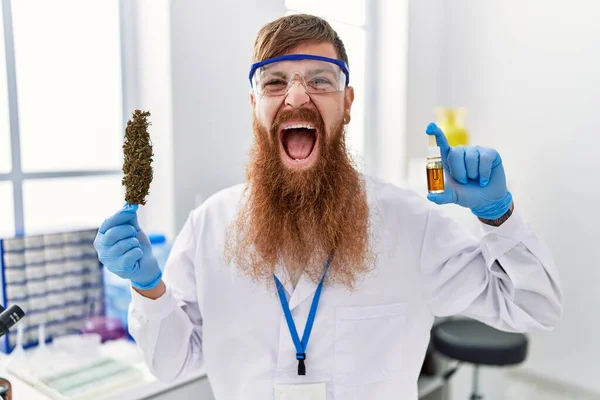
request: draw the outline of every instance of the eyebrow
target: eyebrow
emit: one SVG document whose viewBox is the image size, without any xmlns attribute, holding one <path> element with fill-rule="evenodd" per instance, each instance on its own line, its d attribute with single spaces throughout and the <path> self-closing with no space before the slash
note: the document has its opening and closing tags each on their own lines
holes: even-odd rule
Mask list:
<svg viewBox="0 0 600 400">
<path fill-rule="evenodd" d="M 328 67 L 330 68 L 324 68 L 312 70 L 311 72 L 315 74 L 318 74 L 323 72 L 328 73 L 335 74 L 335 69 L 332 67 Z"/>
<path fill-rule="evenodd" d="M 263 71 L 265 72 L 269 72 L 267 73 L 271 76 L 285 77 L 287 75 L 283 72 L 277 71 Z"/>
<path fill-rule="evenodd" d="M 325 68 L 320 68 L 311 70 L 310 69 L 308 74 L 305 75 L 309 76 L 313 76 L 317 75 L 321 73 L 327 73 L 331 75 L 336 75 L 336 71 L 334 67 L 333 66 Z M 263 72 L 263 74 L 267 74 L 270 76 L 285 78 L 288 76 L 285 72 L 274 70 L 270 70 L 266 68 L 265 68 Z"/>
</svg>

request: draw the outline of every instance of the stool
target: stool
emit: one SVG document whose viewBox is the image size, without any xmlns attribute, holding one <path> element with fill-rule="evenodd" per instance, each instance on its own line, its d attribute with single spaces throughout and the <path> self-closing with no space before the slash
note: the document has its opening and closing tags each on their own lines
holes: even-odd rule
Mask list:
<svg viewBox="0 0 600 400">
<path fill-rule="evenodd" d="M 528 341 L 524 334 L 500 331 L 478 321 L 470 319 L 455 319 L 442 322 L 434 327 L 432 333 L 432 342 L 435 349 L 442 354 L 457 361 L 470 363 L 474 365 L 472 389 L 470 400 L 478 400 L 483 399 L 482 395 L 478 393 L 479 389 L 479 365 L 497 366 L 517 365 L 524 361 L 527 355 Z"/>
</svg>

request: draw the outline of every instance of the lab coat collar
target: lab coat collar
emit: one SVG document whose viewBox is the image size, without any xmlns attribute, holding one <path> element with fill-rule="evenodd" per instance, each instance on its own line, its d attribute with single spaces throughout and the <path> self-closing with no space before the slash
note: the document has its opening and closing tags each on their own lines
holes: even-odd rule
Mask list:
<svg viewBox="0 0 600 400">
<path fill-rule="evenodd" d="M 297 306 L 308 299 L 312 300 L 313 295 L 316 291 L 318 284 L 314 283 L 307 275 L 303 273 L 300 278 L 292 295 L 290 299 L 290 309 L 293 310 Z"/>
<path fill-rule="evenodd" d="M 318 283 L 313 282 L 307 274 L 302 273 L 295 288 L 292 288 L 291 277 L 286 268 L 280 264 L 277 274 L 278 277 L 282 277 L 285 279 L 280 279 L 289 297 L 289 304 L 290 310 L 292 310 L 303 302 L 308 300 L 312 301 L 312 298 L 318 286 Z"/>
</svg>

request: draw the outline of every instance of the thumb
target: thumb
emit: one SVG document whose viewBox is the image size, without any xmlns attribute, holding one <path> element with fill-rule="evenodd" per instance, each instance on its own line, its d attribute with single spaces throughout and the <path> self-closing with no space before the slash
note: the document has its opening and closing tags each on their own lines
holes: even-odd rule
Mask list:
<svg viewBox="0 0 600 400">
<path fill-rule="evenodd" d="M 137 204 L 132 204 L 126 203 L 123 209 L 133 213 L 133 216 L 129 222 L 138 232 L 138 233 L 142 230 L 138 222 L 138 217 L 137 212 L 139 205 Z"/>
<path fill-rule="evenodd" d="M 451 148 L 443 131 L 434 123 L 430 123 L 426 129 L 426 135 L 434 135 L 436 139 L 436 143 L 440 150 L 443 161 L 444 159 L 444 164 L 446 164 L 446 161 Z"/>
<path fill-rule="evenodd" d="M 443 193 L 428 193 L 427 197 L 430 201 L 435 203 L 439 205 L 446 204 L 453 204 L 457 203 L 457 195 L 455 190 L 449 185 L 447 185 Z"/>
</svg>

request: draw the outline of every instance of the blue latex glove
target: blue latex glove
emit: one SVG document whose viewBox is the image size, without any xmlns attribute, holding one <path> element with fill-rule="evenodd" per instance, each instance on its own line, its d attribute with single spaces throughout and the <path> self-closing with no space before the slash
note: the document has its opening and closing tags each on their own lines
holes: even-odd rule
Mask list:
<svg viewBox="0 0 600 400">
<path fill-rule="evenodd" d="M 130 280 L 133 287 L 142 290 L 148 290 L 157 286 L 162 278 L 162 274 L 157 261 L 153 256 L 150 242 L 146 234 L 140 229 L 137 219 L 137 213 L 138 205 L 131 205 L 126 203 L 124 207 L 115 214 L 103 222 L 99 229 L 94 242 L 94 246 L 98 254 L 99 261 L 111 272 L 123 278 Z"/>
<path fill-rule="evenodd" d="M 454 203 L 470 209 L 478 218 L 494 220 L 504 215 L 512 205 L 512 194 L 507 190 L 505 174 L 501 158 L 496 150 L 479 147 L 463 146 L 451 148 L 442 130 L 436 124 L 432 123 L 427 126 L 426 133 L 430 135 L 435 135 L 437 144 L 440 148 L 446 178 L 445 183 L 445 192 L 438 194 L 428 194 L 428 199 L 438 204 Z"/>
</svg>

